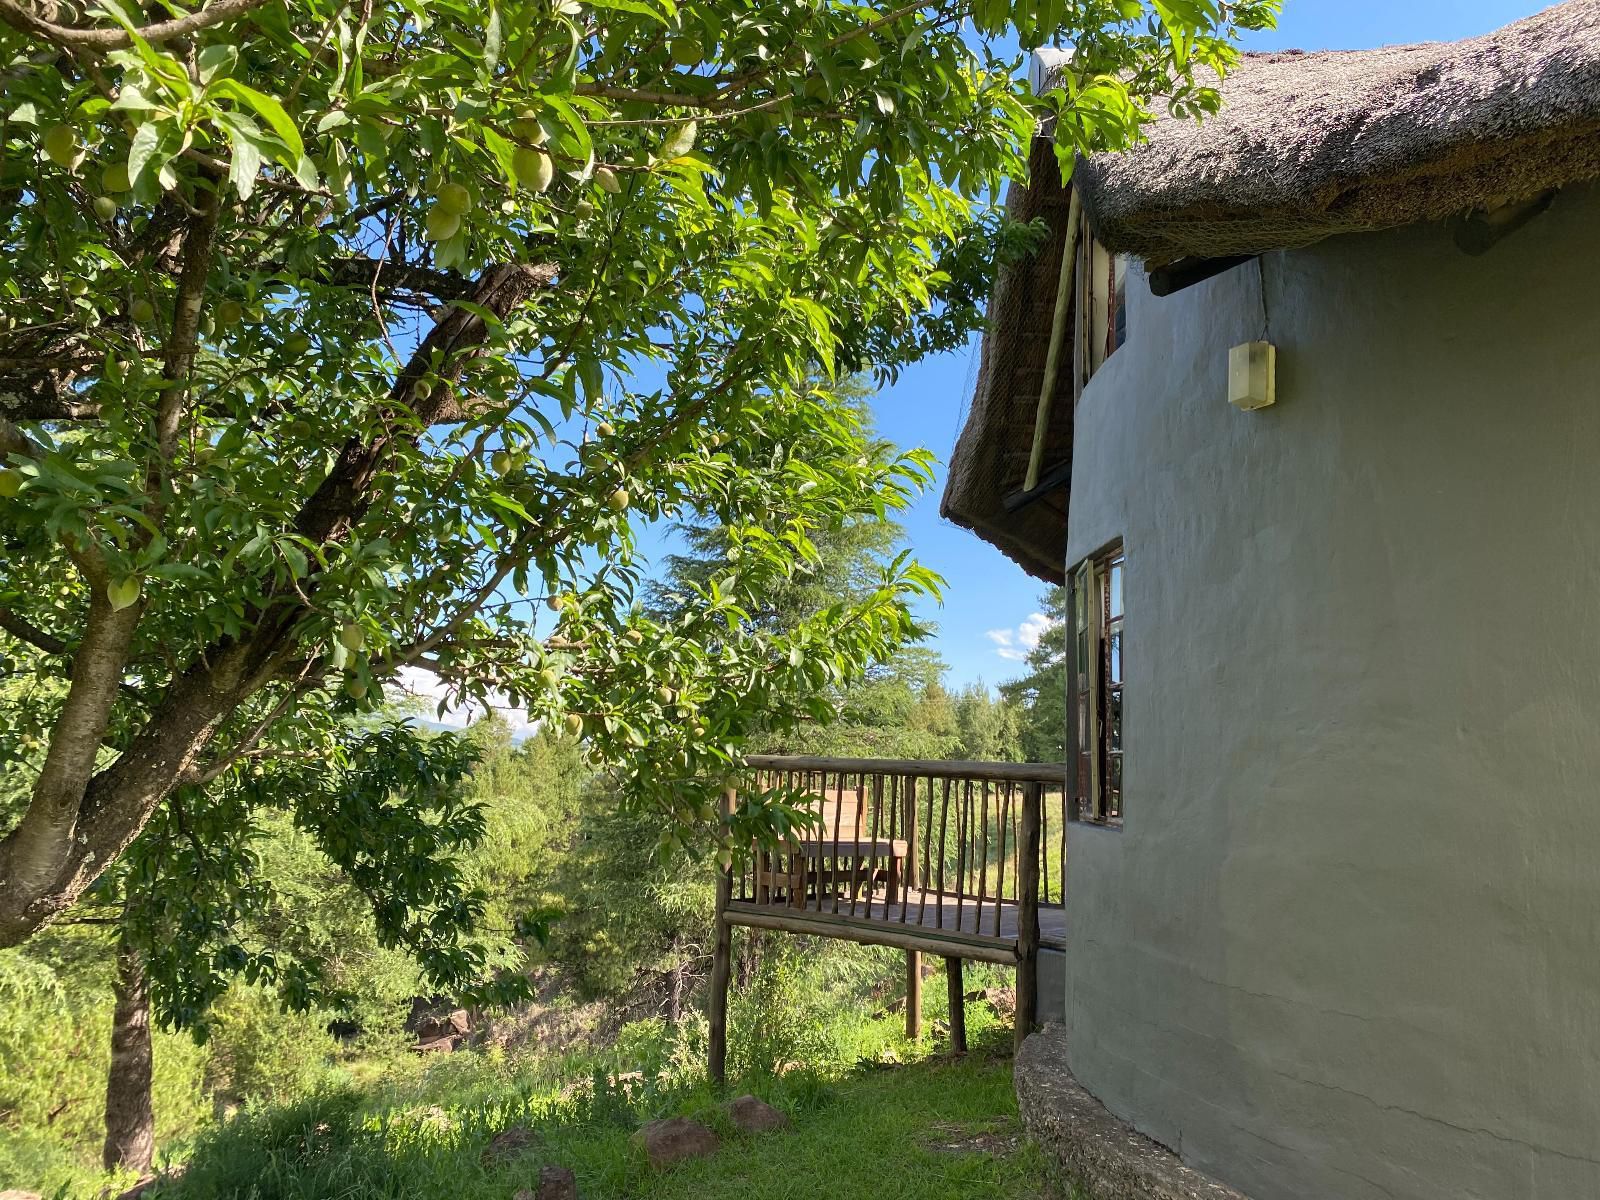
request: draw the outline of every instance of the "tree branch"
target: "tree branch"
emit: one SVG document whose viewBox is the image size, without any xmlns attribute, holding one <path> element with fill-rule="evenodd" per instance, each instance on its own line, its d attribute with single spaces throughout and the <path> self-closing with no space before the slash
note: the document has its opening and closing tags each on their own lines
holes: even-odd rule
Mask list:
<svg viewBox="0 0 1600 1200">
<path fill-rule="evenodd" d="M 157 445 L 159 450 L 159 471 L 152 467 L 152 483 L 175 457 L 179 430 L 189 392 L 189 385 L 197 353 L 201 310 L 206 282 L 212 265 L 215 234 L 222 205 L 220 196 L 213 191 L 204 209 L 189 228 L 183 240 L 181 255 L 182 265 L 174 307 L 173 323 L 164 347 L 164 379 L 168 382 L 158 398 L 156 420 Z"/>
<path fill-rule="evenodd" d="M 21 615 L 6 607 L 0 605 L 0 628 L 18 640 L 31 645 L 47 654 L 58 656 L 68 654 L 71 648 L 64 642 L 34 625 Z"/>
<path fill-rule="evenodd" d="M 0 0 L 0 20 L 16 29 L 68 49 L 87 49 L 104 52 L 128 48 L 134 44 L 134 35 L 124 29 L 88 29 L 54 24 L 32 13 L 14 0 Z M 151 24 L 137 29 L 137 36 L 148 44 L 159 44 L 230 21 L 266 4 L 271 0 L 218 0 L 205 8 L 181 18 Z"/>
<path fill-rule="evenodd" d="M 452 306 L 437 322 L 412 355 L 391 389 L 390 397 L 397 414 L 409 412 L 422 427 L 442 422 L 461 407 L 450 384 L 457 382 L 467 359 L 483 342 L 490 331 L 482 318 L 465 308 Z M 344 446 L 335 465 L 302 508 L 294 523 L 299 533 L 320 545 L 362 517 L 370 503 L 369 487 L 396 438 L 385 433 L 369 440 L 352 439 Z M 505 264 L 486 268 L 473 283 L 468 300 L 503 320 L 519 307 L 538 287 L 547 286 L 556 271 L 550 264 Z M 430 375 L 438 380 L 426 400 L 418 400 L 417 385 Z"/>
<path fill-rule="evenodd" d="M 70 861 L 78 844 L 80 807 L 117 697 L 122 672 L 142 606 L 138 604 L 114 611 L 102 587 L 92 588 L 87 626 L 73 659 L 71 683 L 25 813 L 17 827 L 0 842 L 0 945 L 10 944 L 4 936 L 14 915 L 25 912 Z"/>
<path fill-rule="evenodd" d="M 44 457 L 45 450 L 14 423 L 4 415 L 0 415 L 0 462 L 13 455 L 35 459 Z"/>
</svg>

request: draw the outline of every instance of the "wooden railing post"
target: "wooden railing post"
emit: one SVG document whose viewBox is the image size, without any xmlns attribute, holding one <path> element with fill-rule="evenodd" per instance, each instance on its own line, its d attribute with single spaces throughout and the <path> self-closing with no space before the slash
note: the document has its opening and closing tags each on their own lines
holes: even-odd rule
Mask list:
<svg viewBox="0 0 1600 1200">
<path fill-rule="evenodd" d="M 727 869 L 719 868 L 716 888 L 713 963 L 710 987 L 709 1019 L 708 1071 L 712 1083 L 720 1085 L 726 1083 L 727 1017 L 731 971 L 731 929 L 728 919 L 728 907 L 731 901 L 733 876 L 731 864 Z M 721 804 L 723 825 L 726 829 L 733 807 L 736 791 L 731 785 L 725 790 Z"/>
<path fill-rule="evenodd" d="M 905 923 L 912 889 L 920 885 L 917 859 L 919 844 L 917 829 L 916 790 L 916 777 L 905 776 L 902 785 L 902 816 L 901 825 L 906 845 L 906 862 L 901 875 L 903 887 L 900 920 Z M 910 1041 L 920 1040 L 922 1031 L 922 955 L 920 951 L 907 950 L 906 1036 Z"/>
<path fill-rule="evenodd" d="M 965 1001 L 962 960 L 958 957 L 945 957 L 951 1052 L 964 1055 L 967 1051 L 967 1041 L 965 1021 Z"/>
<path fill-rule="evenodd" d="M 922 953 L 916 950 L 907 950 L 906 955 L 907 985 L 906 1006 L 906 1035 L 909 1040 L 915 1041 L 920 1039 L 922 1031 Z"/>
<path fill-rule="evenodd" d="M 1043 784 L 1031 780 L 1024 785 L 1018 848 L 1018 928 L 1014 1044 L 1019 1051 L 1023 1041 L 1033 1030 L 1037 1009 L 1040 878 L 1042 795 Z"/>
</svg>

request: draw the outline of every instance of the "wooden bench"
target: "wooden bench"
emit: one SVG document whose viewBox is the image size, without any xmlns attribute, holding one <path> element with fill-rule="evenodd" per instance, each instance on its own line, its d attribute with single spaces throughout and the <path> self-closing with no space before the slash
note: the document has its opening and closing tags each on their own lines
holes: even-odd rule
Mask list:
<svg viewBox="0 0 1600 1200">
<path fill-rule="evenodd" d="M 755 855 L 755 891 L 761 902 L 772 902 L 780 893 L 791 908 L 805 908 L 809 899 L 821 904 L 823 898 L 857 899 L 875 894 L 881 882 L 888 898 L 899 897 L 910 847 L 906 840 L 874 835 L 866 815 L 864 795 L 849 794 L 814 797 L 823 822 L 814 833 L 788 839 L 777 853 L 757 847 Z"/>
</svg>

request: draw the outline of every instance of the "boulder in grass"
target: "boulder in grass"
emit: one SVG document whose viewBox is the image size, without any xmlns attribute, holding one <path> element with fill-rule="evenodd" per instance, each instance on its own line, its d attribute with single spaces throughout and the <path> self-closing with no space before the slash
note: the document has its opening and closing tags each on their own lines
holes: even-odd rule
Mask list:
<svg viewBox="0 0 1600 1200">
<path fill-rule="evenodd" d="M 482 1152 L 481 1160 L 487 1167 L 510 1160 L 537 1147 L 540 1139 L 532 1130 L 526 1127 L 516 1126 L 505 1129 L 494 1135 Z"/>
<path fill-rule="evenodd" d="M 633 1134 L 632 1143 L 645 1152 L 652 1167 L 659 1169 L 685 1159 L 710 1156 L 719 1148 L 719 1141 L 715 1133 L 703 1124 L 684 1117 L 675 1117 L 649 1122 Z"/>
<path fill-rule="evenodd" d="M 746 1133 L 759 1133 L 783 1129 L 789 1127 L 789 1119 L 784 1113 L 751 1094 L 747 1094 L 732 1100 L 727 1107 L 729 1119 L 737 1128 Z"/>
<path fill-rule="evenodd" d="M 558 1166 L 547 1165 L 541 1168 L 537 1189 L 534 1195 L 534 1200 L 578 1200 L 578 1191 L 574 1172 L 570 1169 Z"/>
<path fill-rule="evenodd" d="M 42 1200 L 38 1193 L 15 1189 L 0 1190 L 0 1200 Z"/>
</svg>

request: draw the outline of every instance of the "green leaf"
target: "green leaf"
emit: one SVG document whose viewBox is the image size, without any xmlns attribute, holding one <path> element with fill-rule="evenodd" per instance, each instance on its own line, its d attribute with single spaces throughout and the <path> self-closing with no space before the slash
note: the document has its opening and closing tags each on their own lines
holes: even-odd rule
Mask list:
<svg viewBox="0 0 1600 1200">
<path fill-rule="evenodd" d="M 262 118 L 287 148 L 294 161 L 304 157 L 305 147 L 297 127 L 277 100 L 235 79 L 225 78 L 214 81 L 209 90 L 214 94 L 246 105 Z"/>
</svg>

